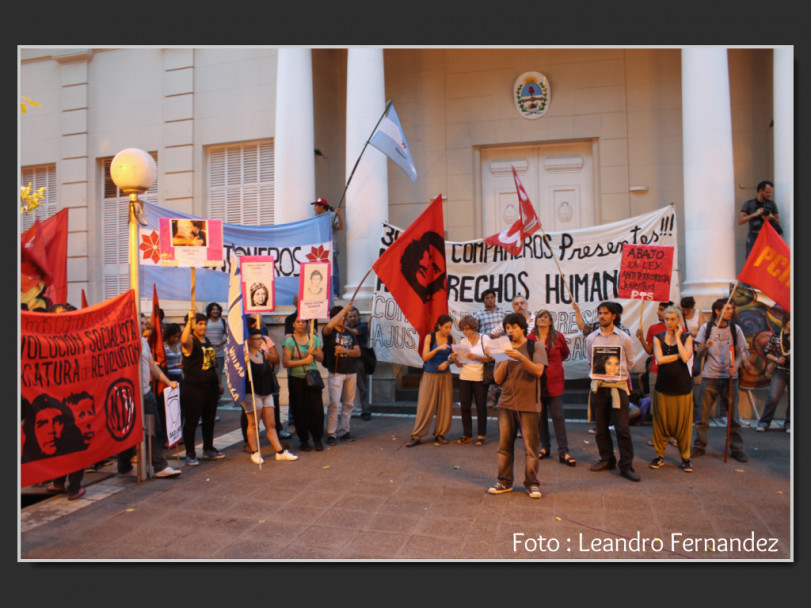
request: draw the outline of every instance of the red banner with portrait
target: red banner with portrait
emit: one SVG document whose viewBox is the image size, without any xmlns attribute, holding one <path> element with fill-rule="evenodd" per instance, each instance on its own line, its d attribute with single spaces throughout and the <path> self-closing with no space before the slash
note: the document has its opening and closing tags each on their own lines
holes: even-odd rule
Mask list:
<svg viewBox="0 0 811 608">
<path fill-rule="evenodd" d="M 142 397 L 138 373 L 141 348 L 140 331 L 135 309 L 134 291 L 130 291 L 109 300 L 80 310 L 57 314 L 21 311 L 21 486 L 25 487 L 85 468 L 139 443 L 142 438 Z"/>
</svg>

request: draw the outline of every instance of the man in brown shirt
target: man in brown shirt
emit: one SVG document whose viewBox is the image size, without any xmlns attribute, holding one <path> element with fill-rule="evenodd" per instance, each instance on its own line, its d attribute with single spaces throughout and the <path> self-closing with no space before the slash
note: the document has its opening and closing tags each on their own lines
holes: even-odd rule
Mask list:
<svg viewBox="0 0 811 608">
<path fill-rule="evenodd" d="M 529 342 L 526 338 L 527 320 L 521 313 L 510 313 L 503 319 L 503 327 L 511 342 L 511 348 L 504 351 L 512 360 L 499 362 L 494 371 L 494 379 L 503 389 L 498 405 L 498 416 L 500 439 L 498 454 L 498 482 L 487 491 L 491 494 L 500 494 L 513 490 L 513 473 L 515 442 L 519 427 L 522 435 L 525 453 L 525 471 L 524 484 L 530 498 L 542 498 L 537 475 L 539 449 L 539 419 L 541 410 L 540 393 L 540 383 L 547 361 L 546 351 L 542 344 Z"/>
</svg>

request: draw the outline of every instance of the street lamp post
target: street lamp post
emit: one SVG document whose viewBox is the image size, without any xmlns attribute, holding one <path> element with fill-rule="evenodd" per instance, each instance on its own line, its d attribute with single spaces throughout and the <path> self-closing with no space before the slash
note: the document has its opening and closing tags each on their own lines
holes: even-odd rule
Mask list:
<svg viewBox="0 0 811 608">
<path fill-rule="evenodd" d="M 138 228 L 142 211 L 139 196 L 153 185 L 157 176 L 157 165 L 152 156 L 143 150 L 136 148 L 126 148 L 114 156 L 110 168 L 111 178 L 119 189 L 129 196 L 128 206 L 129 210 L 129 249 L 130 287 L 134 291 L 136 323 L 140 330 L 139 260 L 138 255 Z M 147 476 L 142 473 L 149 470 L 147 466 L 145 438 L 142 438 L 138 456 L 138 481 Z M 139 391 L 142 384 L 140 363 L 138 367 Z M 142 399 L 142 421 L 145 421 Z"/>
</svg>

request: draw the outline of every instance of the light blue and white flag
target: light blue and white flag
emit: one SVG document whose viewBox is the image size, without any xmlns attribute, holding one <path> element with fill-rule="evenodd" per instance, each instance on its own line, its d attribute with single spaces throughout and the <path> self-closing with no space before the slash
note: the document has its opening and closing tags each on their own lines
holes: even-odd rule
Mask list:
<svg viewBox="0 0 811 608">
<path fill-rule="evenodd" d="M 225 370 L 227 383 L 230 395 L 236 405 L 241 405 L 246 397 L 246 380 L 245 343 L 247 336 L 247 325 L 245 319 L 239 272 L 239 264 L 235 255 L 231 253 L 229 261 L 230 268 L 229 287 L 226 319 L 227 335 L 227 343 L 225 351 Z"/>
<path fill-rule="evenodd" d="M 384 116 L 369 143 L 386 155 L 406 173 L 412 182 L 416 181 L 417 173 L 406 138 L 393 105 L 385 117 Z"/>
<path fill-rule="evenodd" d="M 195 285 L 196 301 L 228 303 L 230 265 L 231 253 L 238 257 L 244 255 L 273 255 L 275 262 L 275 301 L 277 305 L 292 305 L 294 296 L 298 290 L 300 264 L 306 262 L 331 261 L 333 248 L 331 220 L 333 214 L 325 213 L 305 220 L 269 226 L 252 226 L 223 223 L 223 266 L 214 268 L 196 268 Z M 139 247 L 141 293 L 146 293 L 144 286 L 156 285 L 163 302 L 170 300 L 190 302 L 191 268 L 160 266 L 160 238 L 159 221 L 161 217 L 199 219 L 199 218 L 144 201 L 143 214 L 146 225 L 140 226 Z"/>
</svg>

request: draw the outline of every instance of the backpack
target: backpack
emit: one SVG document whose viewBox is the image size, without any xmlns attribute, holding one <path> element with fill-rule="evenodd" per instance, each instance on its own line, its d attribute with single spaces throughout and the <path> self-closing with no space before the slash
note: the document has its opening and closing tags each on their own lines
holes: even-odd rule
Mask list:
<svg viewBox="0 0 811 608">
<path fill-rule="evenodd" d="M 694 354 L 693 359 L 692 376 L 697 377 L 702 375 L 704 363 L 707 355 L 707 350 L 699 357 Z M 731 321 L 729 326 L 732 337 L 733 349 L 737 349 L 737 324 Z M 712 328 L 716 322 L 712 319 L 704 325 L 705 335 L 705 341 L 707 340 Z"/>
</svg>

